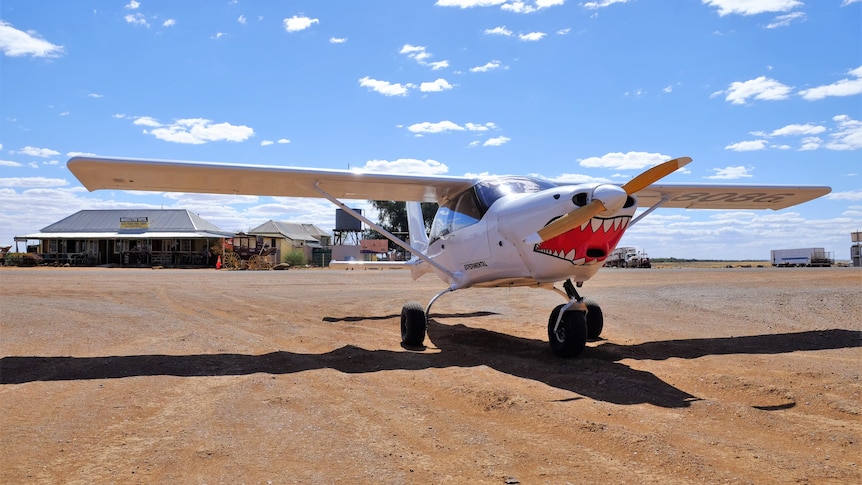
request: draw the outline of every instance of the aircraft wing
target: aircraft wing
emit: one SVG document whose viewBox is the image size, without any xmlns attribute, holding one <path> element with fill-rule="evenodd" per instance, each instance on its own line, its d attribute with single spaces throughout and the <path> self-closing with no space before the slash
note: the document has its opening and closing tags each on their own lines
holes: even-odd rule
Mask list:
<svg viewBox="0 0 862 485">
<path fill-rule="evenodd" d="M 468 188 L 475 182 L 471 179 L 463 177 L 368 173 L 345 170 L 334 170 L 252 165 L 236 165 L 212 163 L 128 159 L 76 156 L 67 161 L 68 168 L 88 190 L 106 189 L 231 194 L 320 198 L 321 194 L 315 190 L 316 184 L 329 195 L 342 199 L 387 200 L 433 202 L 440 203 Z"/>
<path fill-rule="evenodd" d="M 713 209 L 770 209 L 777 210 L 803 203 L 830 193 L 832 188 L 824 186 L 714 185 L 650 185 L 635 194 L 638 198 L 640 207 L 650 207 L 667 197 L 667 201 L 659 206 L 663 208 Z"/>
</svg>

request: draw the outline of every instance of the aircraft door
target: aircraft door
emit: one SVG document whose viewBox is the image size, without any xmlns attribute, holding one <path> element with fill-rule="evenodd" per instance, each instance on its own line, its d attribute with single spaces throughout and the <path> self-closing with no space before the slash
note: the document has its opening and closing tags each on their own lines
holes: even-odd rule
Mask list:
<svg viewBox="0 0 862 485">
<path fill-rule="evenodd" d="M 462 271 L 466 269 L 483 267 L 490 254 L 487 236 L 487 222 L 482 217 L 482 212 L 478 204 L 474 191 L 471 189 L 463 193 L 448 204 L 444 205 L 439 208 L 431 229 L 429 255 L 438 259 L 446 267 L 455 271 Z"/>
</svg>

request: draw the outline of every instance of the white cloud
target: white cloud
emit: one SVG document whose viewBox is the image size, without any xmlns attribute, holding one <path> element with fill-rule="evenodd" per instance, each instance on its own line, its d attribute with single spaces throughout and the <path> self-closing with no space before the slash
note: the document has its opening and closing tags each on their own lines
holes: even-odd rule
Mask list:
<svg viewBox="0 0 862 485">
<path fill-rule="evenodd" d="M 139 8 L 140 7 L 140 3 L 139 2 L 135 0 L 131 0 L 124 8 L 131 10 L 134 10 Z"/>
<path fill-rule="evenodd" d="M 803 5 L 803 2 L 796 0 L 702 0 L 703 4 L 717 8 L 720 16 L 735 14 L 746 16 L 764 13 L 787 12 L 795 8 Z"/>
<path fill-rule="evenodd" d="M 163 28 L 164 27 L 172 27 L 176 25 L 176 23 L 175 19 L 169 19 L 162 23 Z"/>
<path fill-rule="evenodd" d="M 37 187 L 59 187 L 68 185 L 68 181 L 64 179 L 39 177 L 16 177 L 14 178 L 0 178 L 0 187 L 26 187 L 30 188 Z"/>
<path fill-rule="evenodd" d="M 144 15 L 140 13 L 135 13 L 133 14 L 129 14 L 124 17 L 125 21 L 130 24 L 137 26 L 141 26 L 144 27 L 149 28 L 149 24 L 146 19 Z"/>
<path fill-rule="evenodd" d="M 594 157 L 578 160 L 580 165 L 587 168 L 603 168 L 620 170 L 644 169 L 669 160 L 673 157 L 658 153 L 634 152 L 620 153 L 622 152 L 614 152 L 598 157 Z"/>
<path fill-rule="evenodd" d="M 825 146 L 826 149 L 841 151 L 862 149 L 862 121 L 856 120 L 851 118 L 847 115 L 839 115 L 832 118 L 838 125 L 838 130 L 834 133 L 830 134 L 830 140 Z"/>
<path fill-rule="evenodd" d="M 490 35 L 496 35 L 509 36 L 513 35 L 513 32 L 509 30 L 504 26 L 500 26 L 492 29 L 486 29 L 483 34 Z"/>
<path fill-rule="evenodd" d="M 555 6 L 559 6 L 564 5 L 566 0 L 535 0 L 536 5 L 539 9 L 552 7 Z"/>
<path fill-rule="evenodd" d="M 585 2 L 582 7 L 593 10 L 607 7 L 614 4 L 620 3 L 625 4 L 630 0 L 602 0 L 598 1 Z"/>
<path fill-rule="evenodd" d="M 726 150 L 739 151 L 737 152 L 750 151 L 754 151 L 761 150 L 766 148 L 766 140 L 753 140 L 749 141 L 745 141 L 732 144 L 725 147 Z"/>
<path fill-rule="evenodd" d="M 857 190 L 855 191 L 851 191 L 833 192 L 825 196 L 827 199 L 838 200 L 851 200 L 853 201 L 858 200 L 862 200 L 862 190 Z"/>
<path fill-rule="evenodd" d="M 23 164 L 14 161 L 4 160 L 0 160 L 0 166 L 11 167 L 21 167 L 22 165 Z"/>
<path fill-rule="evenodd" d="M 519 39 L 523 41 L 531 42 L 540 40 L 548 34 L 541 32 L 534 32 L 526 34 L 519 34 Z"/>
<path fill-rule="evenodd" d="M 282 144 L 289 144 L 291 141 L 288 139 L 282 138 L 278 140 L 277 143 Z"/>
<path fill-rule="evenodd" d="M 451 89 L 454 87 L 444 79 L 440 78 L 432 82 L 424 82 L 420 84 L 420 91 L 425 92 L 438 92 Z"/>
<path fill-rule="evenodd" d="M 496 6 L 507 2 L 509 0 L 438 0 L 434 5 L 445 7 L 459 7 L 463 9 L 477 7 Z"/>
<path fill-rule="evenodd" d="M 468 123 L 465 124 L 465 128 L 470 131 L 481 131 L 479 132 L 487 131 L 491 129 L 495 129 L 496 127 L 495 123 L 491 122 L 486 123 L 481 125 L 480 124 Z"/>
<path fill-rule="evenodd" d="M 783 100 L 788 98 L 792 88 L 785 85 L 775 80 L 760 76 L 758 78 L 742 82 L 733 82 L 725 92 L 727 93 L 726 100 L 734 104 L 745 104 L 751 98 L 758 100 Z"/>
<path fill-rule="evenodd" d="M 6 56 L 13 57 L 29 56 L 36 57 L 56 57 L 63 53 L 63 46 L 59 46 L 51 43 L 43 39 L 34 31 L 24 32 L 15 28 L 10 24 L 4 21 L 0 20 L 0 48 Z"/>
<path fill-rule="evenodd" d="M 753 175 L 749 173 L 754 167 L 736 166 L 734 167 L 729 167 L 713 169 L 715 175 L 704 177 L 708 179 L 717 179 L 728 180 L 752 177 Z"/>
<path fill-rule="evenodd" d="M 409 44 L 405 44 L 398 53 L 403 54 L 410 56 L 419 55 L 423 54 L 427 49 L 423 46 L 416 46 Z"/>
<path fill-rule="evenodd" d="M 613 181 L 608 178 L 598 177 L 582 174 L 575 174 L 565 173 L 551 178 L 543 177 L 538 174 L 532 174 L 532 176 L 546 179 L 555 183 L 562 184 L 600 183 L 610 183 Z"/>
<path fill-rule="evenodd" d="M 348 42 L 346 37 L 343 38 L 331 37 L 329 40 L 330 43 L 335 44 L 340 44 Z"/>
<path fill-rule="evenodd" d="M 434 56 L 431 53 L 427 52 L 426 47 L 422 46 L 414 46 L 406 43 L 398 53 L 403 54 L 414 60 L 419 64 L 423 66 L 427 66 L 432 68 L 432 70 L 437 70 L 448 67 L 449 63 L 446 60 L 434 62 L 428 62 L 427 60 Z"/>
<path fill-rule="evenodd" d="M 400 173 L 407 174 L 436 175 L 448 173 L 448 167 L 444 164 L 435 160 L 402 159 L 398 159 L 393 161 L 381 160 L 369 160 L 362 168 L 353 169 L 358 172 L 367 171 L 377 173 Z"/>
<path fill-rule="evenodd" d="M 246 25 L 247 23 L 247 18 L 243 15 L 241 15 L 237 18 L 237 22 L 243 25 Z"/>
<path fill-rule="evenodd" d="M 18 153 L 30 156 L 45 158 L 51 158 L 49 157 L 60 155 L 60 152 L 53 150 L 45 148 L 38 148 L 30 146 L 26 146 L 16 153 Z"/>
<path fill-rule="evenodd" d="M 304 30 L 310 27 L 315 24 L 319 23 L 319 19 L 315 18 L 311 18 L 303 16 L 294 16 L 290 18 L 285 18 L 283 21 L 284 27 L 287 32 L 296 32 Z"/>
<path fill-rule="evenodd" d="M 819 134 L 825 132 L 826 128 L 823 126 L 809 124 L 804 125 L 796 124 L 791 124 L 773 131 L 769 136 L 790 136 L 813 135 Z"/>
<path fill-rule="evenodd" d="M 395 83 L 391 83 L 387 81 L 376 80 L 366 76 L 360 79 L 359 80 L 360 86 L 369 88 L 378 93 L 388 96 L 406 96 L 409 90 L 415 86 L 409 83 L 405 84 Z"/>
<path fill-rule="evenodd" d="M 414 124 L 407 127 L 408 130 L 414 133 L 421 134 L 425 134 L 444 133 L 450 131 L 463 131 L 467 129 L 451 121 L 445 120 L 436 123 L 430 122 L 423 122 Z"/>
<path fill-rule="evenodd" d="M 133 118 L 133 124 L 140 126 L 158 127 L 163 125 L 159 122 L 155 118 L 144 116 Z M 122 119 L 127 117 L 119 115 L 115 116 Z"/>
<path fill-rule="evenodd" d="M 483 132 L 497 127 L 492 121 L 484 124 L 467 123 L 463 126 L 448 120 L 438 122 L 426 122 L 416 123 L 407 127 L 408 130 L 418 135 L 443 133 L 453 131 L 466 131 Z"/>
<path fill-rule="evenodd" d="M 509 11 L 515 13 L 523 13 L 521 14 L 531 13 L 537 11 L 537 9 L 535 6 L 526 4 L 525 2 L 519 1 L 511 1 L 513 2 L 502 4 L 501 9 L 505 11 Z"/>
<path fill-rule="evenodd" d="M 138 117 L 133 119 L 135 125 L 153 128 L 142 132 L 151 135 L 161 140 L 174 143 L 189 144 L 202 144 L 215 141 L 229 141 L 238 142 L 245 141 L 254 135 L 254 130 L 248 126 L 231 124 L 226 122 L 220 123 L 214 123 L 210 120 L 199 118 L 183 119 L 177 120 L 169 124 L 164 124 L 150 117 Z"/>
<path fill-rule="evenodd" d="M 800 151 L 810 151 L 819 149 L 822 145 L 822 139 L 818 137 L 805 137 L 801 140 Z"/>
<path fill-rule="evenodd" d="M 799 91 L 799 95 L 808 101 L 819 100 L 831 96 L 848 96 L 862 94 L 862 66 L 849 70 L 848 73 L 856 79 L 843 79 L 831 84 L 803 90 Z"/>
<path fill-rule="evenodd" d="M 801 12 L 794 12 L 787 14 L 778 16 L 770 23 L 765 26 L 766 29 L 771 29 L 788 26 L 795 20 L 804 20 L 806 17 L 805 13 Z"/>
<path fill-rule="evenodd" d="M 470 72 L 486 72 L 500 68 L 502 64 L 499 60 L 492 60 L 484 65 L 470 68 Z"/>
<path fill-rule="evenodd" d="M 503 136 L 492 138 L 485 141 L 482 146 L 500 146 L 510 141 L 510 138 Z"/>
</svg>

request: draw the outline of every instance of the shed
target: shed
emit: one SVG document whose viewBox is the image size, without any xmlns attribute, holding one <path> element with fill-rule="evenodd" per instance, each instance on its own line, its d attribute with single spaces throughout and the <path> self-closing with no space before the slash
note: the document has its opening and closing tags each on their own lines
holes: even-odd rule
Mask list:
<svg viewBox="0 0 862 485">
<path fill-rule="evenodd" d="M 303 252 L 307 261 L 317 261 L 314 255 L 315 251 L 327 250 L 331 244 L 331 236 L 320 228 L 312 224 L 284 222 L 270 220 L 248 231 L 248 235 L 263 236 L 268 246 L 277 248 L 277 257 L 280 262 L 282 255 L 290 251 L 299 250 Z"/>
</svg>

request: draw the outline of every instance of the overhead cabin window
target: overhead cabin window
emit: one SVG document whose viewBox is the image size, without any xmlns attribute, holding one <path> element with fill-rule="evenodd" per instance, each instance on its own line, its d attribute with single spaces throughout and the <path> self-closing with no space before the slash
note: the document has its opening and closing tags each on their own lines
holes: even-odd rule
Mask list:
<svg viewBox="0 0 862 485">
<path fill-rule="evenodd" d="M 501 177 L 484 180 L 474 186 L 479 205 L 482 209 L 483 214 L 497 200 L 505 196 L 515 194 L 534 193 L 556 187 L 554 183 L 547 181 L 530 177 L 516 177 Z"/>
</svg>

